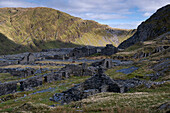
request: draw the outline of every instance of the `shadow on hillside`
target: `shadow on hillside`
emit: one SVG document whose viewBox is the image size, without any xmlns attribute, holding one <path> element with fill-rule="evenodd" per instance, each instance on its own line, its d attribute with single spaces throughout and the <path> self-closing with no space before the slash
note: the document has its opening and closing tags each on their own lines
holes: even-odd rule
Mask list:
<svg viewBox="0 0 170 113">
<path fill-rule="evenodd" d="M 7 38 L 4 34 L 0 33 L 0 55 L 11 54 L 19 53 L 20 52 L 24 52 L 28 50 L 27 47 L 17 44 L 11 40 Z"/>
<path fill-rule="evenodd" d="M 31 45 L 31 44 L 27 46 L 22 46 L 24 45 L 17 44 L 11 40 L 7 38 L 4 34 L 0 33 L 0 55 L 13 54 L 21 53 L 26 52 L 38 52 L 43 50 L 41 49 L 46 49 L 61 48 L 72 48 L 81 46 L 83 45 L 79 45 L 67 42 L 63 42 L 59 40 L 53 41 L 38 41 L 34 40 L 34 44 L 36 45 Z"/>
<path fill-rule="evenodd" d="M 72 48 L 82 46 L 84 45 L 80 45 L 67 42 L 63 42 L 59 40 L 53 41 L 35 41 L 34 39 L 34 44 L 35 44 L 37 49 L 40 51 L 43 49 L 47 49 L 60 48 Z"/>
</svg>

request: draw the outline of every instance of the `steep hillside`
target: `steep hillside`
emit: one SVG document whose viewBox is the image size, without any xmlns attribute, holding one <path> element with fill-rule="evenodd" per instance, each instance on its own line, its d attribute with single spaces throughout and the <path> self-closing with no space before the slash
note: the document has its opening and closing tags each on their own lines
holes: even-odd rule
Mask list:
<svg viewBox="0 0 170 113">
<path fill-rule="evenodd" d="M 169 31 L 170 31 L 170 5 L 168 5 L 166 6 L 161 8 L 157 10 L 157 12 L 152 15 L 152 16 L 140 25 L 138 26 L 137 31 L 134 35 L 127 40 L 120 44 L 119 47 L 120 48 L 124 49 L 138 42 L 149 40 L 153 39 L 160 35 Z"/>
<path fill-rule="evenodd" d="M 70 15 L 60 11 L 54 9 L 41 7 L 37 7 L 39 8 L 0 8 L 0 33 L 4 34 L 7 38 L 7 39 L 20 46 L 24 46 L 30 51 L 37 51 L 43 49 L 62 47 L 73 47 L 81 45 L 82 45 L 105 46 L 107 43 L 111 43 L 117 46 L 123 41 L 131 36 L 132 36 L 135 31 L 136 30 L 125 30 L 113 29 L 109 27 L 106 25 L 102 25 L 94 21 L 88 20 L 83 20 L 80 18 L 74 17 Z M 3 43 L 3 44 L 8 45 L 8 41 L 7 43 Z M 1 41 L 0 45 L 2 45 Z"/>
<path fill-rule="evenodd" d="M 7 37 L 0 33 L 0 53 L 6 54 L 7 53 L 14 53 L 12 52 L 16 50 L 23 51 L 27 51 L 27 48 L 23 47 L 25 46 L 19 45 L 17 44 L 7 38 Z"/>
</svg>

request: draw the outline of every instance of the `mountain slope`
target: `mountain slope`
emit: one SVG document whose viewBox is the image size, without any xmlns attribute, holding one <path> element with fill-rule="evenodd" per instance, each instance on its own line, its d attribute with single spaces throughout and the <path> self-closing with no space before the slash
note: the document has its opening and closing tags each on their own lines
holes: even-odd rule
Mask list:
<svg viewBox="0 0 170 113">
<path fill-rule="evenodd" d="M 120 44 L 118 48 L 124 49 L 138 42 L 142 41 L 142 42 L 144 41 L 153 39 L 160 35 L 169 31 L 170 31 L 170 5 L 168 5 L 166 6 L 161 8 L 157 10 L 157 12 L 155 13 L 148 19 L 140 25 L 138 26 L 137 31 L 133 36 L 126 40 L 122 43 Z"/>
<path fill-rule="evenodd" d="M 70 47 L 81 45 L 82 45 L 105 46 L 107 43 L 111 43 L 117 46 L 123 41 L 131 36 L 136 31 L 132 30 L 129 30 L 113 29 L 109 27 L 106 25 L 102 25 L 94 21 L 88 20 L 83 20 L 80 18 L 74 17 L 70 15 L 60 11 L 54 9 L 41 7 L 36 7 L 38 8 L 0 8 L 0 33 L 4 34 L 6 37 L 15 43 L 19 45 L 25 46 L 29 51 L 37 51 L 43 49 L 53 48 L 60 47 L 66 47 L 62 45 L 67 45 L 68 48 L 70 44 L 72 46 Z M 58 40 L 59 42 L 68 43 L 66 44 L 58 44 Z"/>
</svg>

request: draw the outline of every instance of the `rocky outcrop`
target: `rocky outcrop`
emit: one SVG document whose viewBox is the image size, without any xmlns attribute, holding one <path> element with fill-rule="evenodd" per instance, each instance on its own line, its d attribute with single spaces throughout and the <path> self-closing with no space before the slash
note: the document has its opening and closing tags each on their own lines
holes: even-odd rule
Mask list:
<svg viewBox="0 0 170 113">
<path fill-rule="evenodd" d="M 77 101 L 87 97 L 91 95 L 93 95 L 97 93 L 104 92 L 124 92 L 125 88 L 118 84 L 109 77 L 108 76 L 104 74 L 102 69 L 99 69 L 97 74 L 88 79 L 84 82 L 80 84 L 76 85 L 76 86 L 61 93 L 56 93 L 51 100 L 63 103 L 68 103 L 72 101 Z"/>
<path fill-rule="evenodd" d="M 167 32 L 170 31 L 170 26 L 169 28 L 170 22 L 170 5 L 168 5 L 166 6 L 161 8 L 157 10 L 157 12 L 155 13 L 148 19 L 144 22 L 143 22 L 138 26 L 137 31 L 134 35 L 127 40 L 121 43 L 118 47 L 118 48 L 123 49 L 124 49 L 138 42 L 144 41 L 156 38 L 157 37 L 162 34 Z"/>
</svg>

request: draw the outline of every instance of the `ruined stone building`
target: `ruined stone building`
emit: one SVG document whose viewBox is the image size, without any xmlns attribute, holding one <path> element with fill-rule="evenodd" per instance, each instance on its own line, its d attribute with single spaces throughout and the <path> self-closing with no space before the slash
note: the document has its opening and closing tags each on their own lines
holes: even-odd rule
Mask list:
<svg viewBox="0 0 170 113">
<path fill-rule="evenodd" d="M 92 55 L 96 53 L 102 52 L 101 51 L 102 47 L 95 47 L 89 46 L 86 46 L 82 47 L 78 47 L 73 49 L 69 54 L 69 56 L 75 59 L 78 58 Z"/>
<path fill-rule="evenodd" d="M 19 62 L 19 64 L 31 64 L 35 62 L 35 57 L 32 53 L 28 53 L 30 54 L 24 56 Z"/>
<path fill-rule="evenodd" d="M 111 44 L 107 44 L 105 48 L 102 49 L 101 53 L 104 55 L 112 55 L 116 53 L 117 53 L 118 49 Z"/>
</svg>

